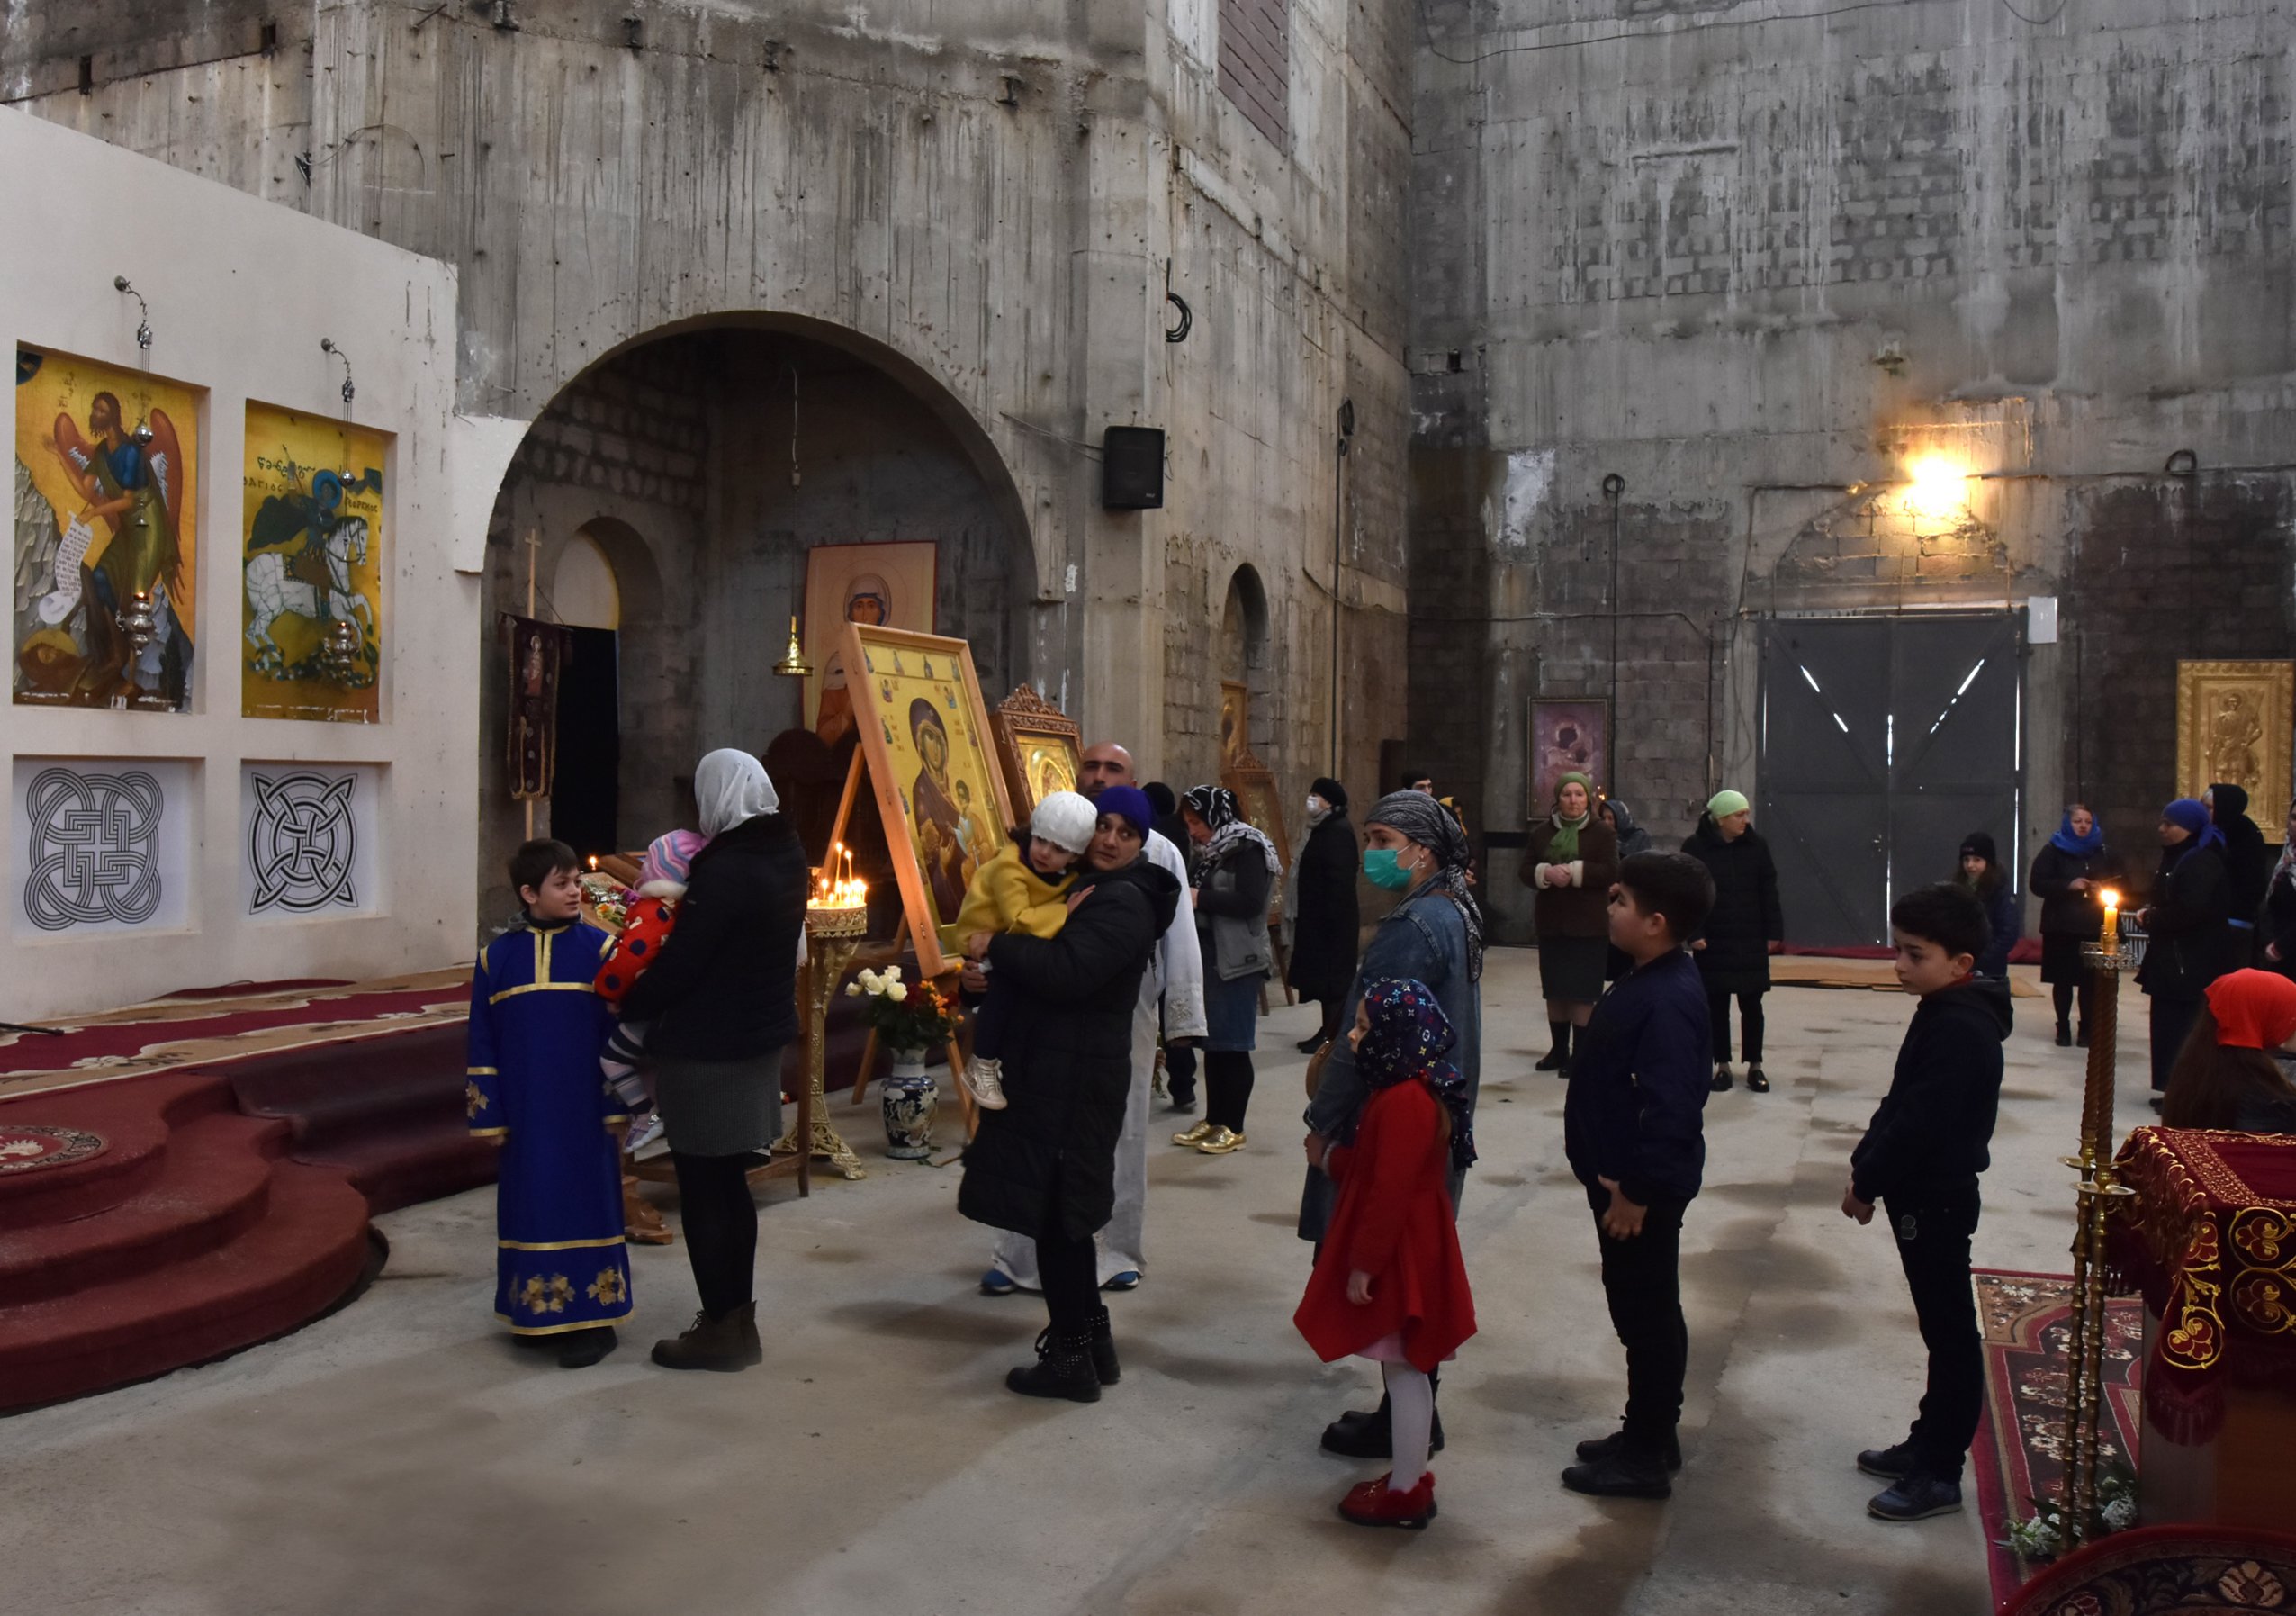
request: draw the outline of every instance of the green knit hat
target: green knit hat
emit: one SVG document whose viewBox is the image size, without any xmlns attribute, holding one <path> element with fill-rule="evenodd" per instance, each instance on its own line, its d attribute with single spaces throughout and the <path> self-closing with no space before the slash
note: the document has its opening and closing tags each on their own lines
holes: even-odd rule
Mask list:
<svg viewBox="0 0 2296 1616">
<path fill-rule="evenodd" d="M 1716 819 L 1750 809 L 1751 805 L 1746 796 L 1740 791 L 1725 789 L 1713 796 L 1706 806 L 1708 814 Z"/>
</svg>

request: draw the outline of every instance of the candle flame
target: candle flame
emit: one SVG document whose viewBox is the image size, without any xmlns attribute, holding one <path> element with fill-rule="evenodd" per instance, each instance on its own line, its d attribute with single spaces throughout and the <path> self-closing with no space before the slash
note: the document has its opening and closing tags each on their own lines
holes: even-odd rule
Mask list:
<svg viewBox="0 0 2296 1616">
<path fill-rule="evenodd" d="M 2117 910 L 2121 901 L 2121 895 L 2115 889 L 2106 889 L 2102 895 L 2102 906 L 2109 911 Z"/>
</svg>

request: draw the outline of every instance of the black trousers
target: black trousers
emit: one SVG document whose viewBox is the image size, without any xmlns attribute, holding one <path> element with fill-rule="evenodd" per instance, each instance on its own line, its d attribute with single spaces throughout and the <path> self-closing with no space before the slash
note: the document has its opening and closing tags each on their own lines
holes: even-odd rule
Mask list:
<svg viewBox="0 0 2296 1616">
<path fill-rule="evenodd" d="M 1207 1096 L 1205 1117 L 1213 1126 L 1224 1126 L 1238 1133 L 1244 1133 L 1246 1117 L 1256 1078 L 1251 1052 L 1240 1051 L 1205 1051 L 1204 1057 Z"/>
<path fill-rule="evenodd" d="M 1984 1407 L 1983 1354 L 1970 1276 L 1971 1240 L 1979 1217 L 1979 1198 L 1973 1183 L 1964 1191 L 1886 1200 L 1882 1208 L 1895 1236 L 1929 1359 L 1926 1387 L 1908 1438 L 1923 1472 L 1940 1480 L 1958 1482 Z"/>
<path fill-rule="evenodd" d="M 2076 996 L 2080 1025 L 2085 1030 L 2092 1022 L 2095 988 L 2094 972 L 2085 972 L 2077 984 L 2061 981 L 2051 984 L 2056 1020 L 2059 1026 L 2070 1025 Z"/>
<path fill-rule="evenodd" d="M 2196 1021 L 2202 998 L 2156 993 L 2150 997 L 2149 1025 L 2151 1087 L 2155 1092 L 2165 1092 L 2178 1053 Z"/>
<path fill-rule="evenodd" d="M 1197 1051 L 1193 1043 L 1176 1045 L 1167 1043 L 1165 1050 L 1167 1088 L 1171 1102 L 1175 1106 L 1186 1106 L 1193 1103 L 1196 1095 L 1198 1063 Z"/>
<path fill-rule="evenodd" d="M 1321 1013 L 1319 1037 L 1326 1043 L 1342 1035 L 1341 1020 L 1346 1007 L 1346 998 L 1342 997 L 1337 998 L 1325 998 L 1317 1000 Z"/>
<path fill-rule="evenodd" d="M 758 1225 L 757 1211 L 746 1177 L 747 1158 L 701 1156 L 672 1151 L 672 1160 L 680 1192 L 681 1222 L 689 1259 L 703 1310 L 715 1319 L 752 1300 Z"/>
<path fill-rule="evenodd" d="M 1645 1452 L 1661 1451 L 1678 1428 L 1683 1400 L 1688 1343 L 1679 1290 L 1679 1238 L 1686 1204 L 1679 1201 L 1657 1201 L 1647 1208 L 1642 1233 L 1625 1240 L 1615 1240 L 1601 1230 L 1601 1219 L 1609 1204 L 1609 1192 L 1597 1186 L 1587 1192 L 1597 1226 L 1603 1283 L 1613 1326 L 1626 1353 L 1628 1388 L 1623 1431 L 1628 1446 Z"/>
<path fill-rule="evenodd" d="M 1035 1239 L 1040 1277 L 1051 1330 L 1056 1336 L 1088 1333 L 1100 1309 L 1095 1242 L 1090 1234 L 1076 1239 L 1062 1232 L 1062 1201 L 1056 1188 Z"/>
<path fill-rule="evenodd" d="M 1742 1023 L 1743 1058 L 1748 1064 L 1758 1064 L 1761 1061 L 1765 1019 L 1761 991 L 1742 991 L 1735 994 Z M 1733 996 L 1728 990 L 1708 986 L 1707 992 L 1715 1061 L 1720 1065 L 1732 1060 L 1730 1002 Z"/>
</svg>

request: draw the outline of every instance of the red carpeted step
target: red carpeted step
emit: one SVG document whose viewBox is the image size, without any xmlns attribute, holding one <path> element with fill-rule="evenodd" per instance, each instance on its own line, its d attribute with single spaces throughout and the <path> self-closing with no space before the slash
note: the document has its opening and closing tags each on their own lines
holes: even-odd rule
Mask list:
<svg viewBox="0 0 2296 1616">
<path fill-rule="evenodd" d="M 188 1259 L 24 1305 L 0 1307 L 0 1409 L 26 1407 L 129 1383 L 222 1355 L 293 1330 L 323 1312 L 356 1283 L 366 1259 L 367 1203 L 337 1171 L 282 1160 L 272 1163 L 264 1215 L 224 1243 Z"/>
<path fill-rule="evenodd" d="M 275 1159 L 284 1152 L 286 1127 L 277 1121 L 220 1113 L 200 1115 L 170 1132 L 149 1182 L 119 1203 L 92 1215 L 65 1221 L 0 1225 L 0 1297 L 10 1306 L 66 1295 L 84 1286 L 127 1277 L 198 1256 L 244 1232 L 265 1215 Z"/>
<path fill-rule="evenodd" d="M 233 1113 L 230 1088 L 212 1075 L 172 1074 L 36 1093 L 0 1102 L 0 1125 L 14 1124 L 71 1127 L 95 1133 L 105 1140 L 104 1151 L 85 1160 L 0 1176 L 0 1230 L 20 1230 L 98 1214 L 147 1188 L 159 1174 L 171 1130 L 206 1115 Z"/>
</svg>

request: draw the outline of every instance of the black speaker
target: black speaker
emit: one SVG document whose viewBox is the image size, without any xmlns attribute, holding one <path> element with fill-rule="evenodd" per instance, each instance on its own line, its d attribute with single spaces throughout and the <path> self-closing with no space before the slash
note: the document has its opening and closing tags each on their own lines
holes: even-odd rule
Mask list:
<svg viewBox="0 0 2296 1616">
<path fill-rule="evenodd" d="M 1104 431 L 1103 449 L 1103 508 L 1115 510 L 1159 509 L 1163 507 L 1165 434 L 1161 429 L 1110 425 Z"/>
</svg>

